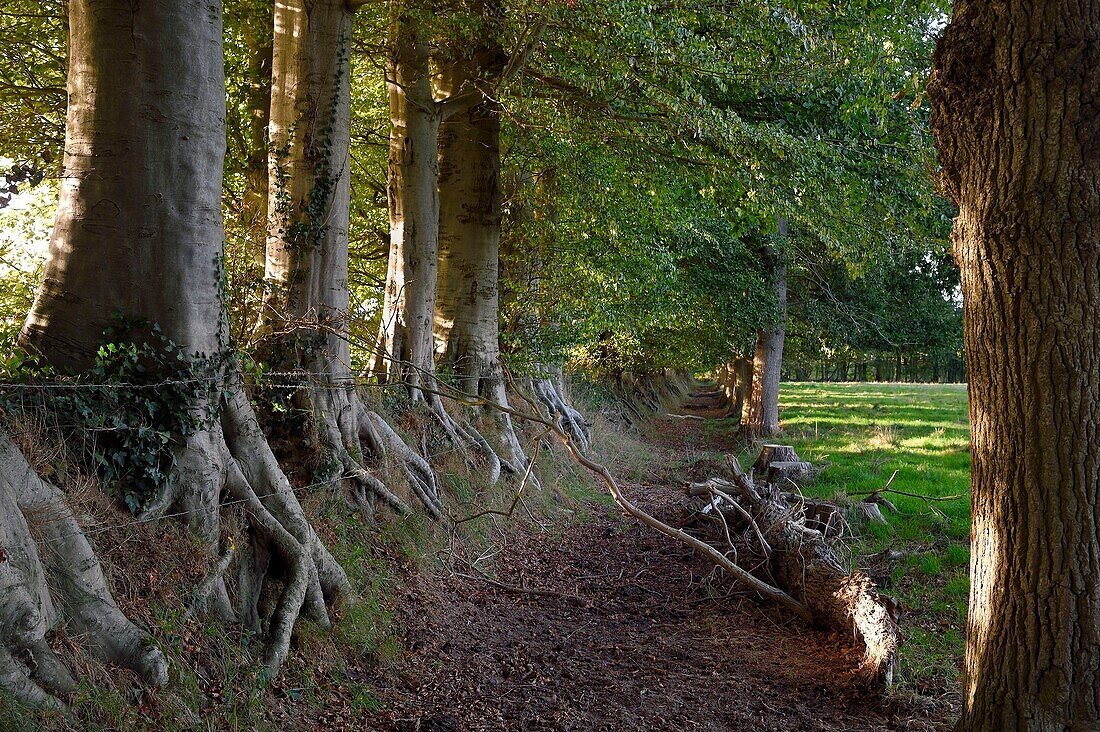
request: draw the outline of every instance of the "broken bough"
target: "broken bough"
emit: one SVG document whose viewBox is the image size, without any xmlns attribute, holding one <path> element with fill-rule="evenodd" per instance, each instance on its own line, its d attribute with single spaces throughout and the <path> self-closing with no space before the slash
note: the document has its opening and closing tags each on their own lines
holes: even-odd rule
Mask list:
<svg viewBox="0 0 1100 732">
<path fill-rule="evenodd" d="M 873 580 L 861 572 L 848 570 L 835 544 L 847 530 L 843 509 L 829 502 L 804 500 L 799 493 L 783 493 L 778 481 L 787 482 L 794 474 L 809 475 L 810 465 L 798 459 L 790 447 L 767 446 L 751 472 L 746 475 L 735 458 L 727 457 L 731 480 L 715 478 L 689 486 L 689 495 L 706 498 L 706 504 L 695 506 L 689 530 L 735 560 L 737 564 L 805 605 L 813 623 L 837 632 L 850 633 L 863 654 L 858 673 L 862 681 L 873 686 L 890 686 L 897 664 L 899 607 L 894 599 L 880 593 Z"/>
</svg>

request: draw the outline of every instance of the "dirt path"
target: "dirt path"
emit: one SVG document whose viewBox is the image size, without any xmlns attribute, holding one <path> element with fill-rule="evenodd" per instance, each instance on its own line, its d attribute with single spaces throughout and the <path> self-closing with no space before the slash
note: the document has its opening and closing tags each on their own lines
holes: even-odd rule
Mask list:
<svg viewBox="0 0 1100 732">
<path fill-rule="evenodd" d="M 596 505 L 583 521 L 559 521 L 540 530 L 514 530 L 503 536 L 501 552 L 481 565 L 512 590 L 491 583 L 471 570 L 459 576 L 415 578 L 402 608 L 410 652 L 400 671 L 378 680 L 383 710 L 366 726 L 396 732 L 454 732 L 470 730 L 685 731 L 919 730 L 940 728 L 906 704 L 854 690 L 848 680 L 855 660 L 838 637 L 813 631 L 783 612 L 706 582 L 710 565 L 605 505 Z M 647 509 L 668 520 L 676 520 L 682 496 L 675 487 L 633 484 L 629 493 Z M 669 421 L 666 446 L 700 445 L 705 436 L 698 420 Z"/>
</svg>

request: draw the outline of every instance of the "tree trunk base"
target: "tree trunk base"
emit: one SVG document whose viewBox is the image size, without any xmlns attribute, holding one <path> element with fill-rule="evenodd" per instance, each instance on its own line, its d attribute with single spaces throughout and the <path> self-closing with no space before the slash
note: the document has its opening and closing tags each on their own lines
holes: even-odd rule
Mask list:
<svg viewBox="0 0 1100 732">
<path fill-rule="evenodd" d="M 574 442 L 583 454 L 589 451 L 591 439 L 587 425 L 582 414 L 568 403 L 564 396 L 564 377 L 559 369 L 543 367 L 544 375 L 530 380 L 530 387 L 536 398 L 546 411 L 548 415 Z"/>
<path fill-rule="evenodd" d="M 330 626 L 328 606 L 352 595 L 346 574 L 319 539 L 266 440 L 241 383 L 228 392 L 218 425 L 190 437 L 177 458 L 177 475 L 144 518 L 153 518 L 171 511 L 186 512 L 185 525 L 219 555 L 222 513 L 228 505 L 240 506 L 246 519 L 247 534 L 235 543 L 246 548 L 237 561 L 238 619 L 247 627 L 267 634 L 264 662 L 269 677 L 277 674 L 289 651 L 293 627 L 302 613 L 322 627 Z M 218 616 L 233 615 L 224 578 L 216 579 L 209 593 Z M 265 602 L 266 589 L 277 587 L 273 603 Z M 225 504 L 219 502 L 223 490 L 230 498 Z"/>
</svg>

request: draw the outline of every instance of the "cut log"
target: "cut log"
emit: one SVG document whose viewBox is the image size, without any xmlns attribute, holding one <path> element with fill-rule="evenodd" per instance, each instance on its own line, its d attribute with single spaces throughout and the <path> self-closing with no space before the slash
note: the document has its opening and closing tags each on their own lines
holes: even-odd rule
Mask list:
<svg viewBox="0 0 1100 732">
<path fill-rule="evenodd" d="M 826 501 L 806 499 L 800 499 L 805 516 L 805 524 L 807 528 L 817 530 L 827 538 L 840 537 L 847 533 L 848 525 L 844 509 L 834 503 Z"/>
<path fill-rule="evenodd" d="M 776 462 L 802 462 L 791 446 L 772 444 L 765 444 L 762 448 L 760 454 L 753 466 L 754 473 L 758 475 L 765 475 L 769 467 Z"/>
</svg>

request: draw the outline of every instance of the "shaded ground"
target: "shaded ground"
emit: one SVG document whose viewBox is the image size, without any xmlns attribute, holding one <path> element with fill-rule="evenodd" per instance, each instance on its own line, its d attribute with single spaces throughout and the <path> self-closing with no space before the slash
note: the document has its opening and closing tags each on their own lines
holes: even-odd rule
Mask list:
<svg viewBox="0 0 1100 732">
<path fill-rule="evenodd" d="M 415 578 L 400 608 L 409 652 L 398 669 L 374 681 L 381 707 L 365 725 L 392 732 L 482 730 L 640 730 L 744 730 L 785 732 L 799 730 L 917 730 L 945 728 L 914 702 L 855 690 L 849 680 L 856 659 L 844 646 L 844 638 L 811 630 L 785 613 L 709 583 L 710 565 L 624 516 L 614 506 L 595 504 L 582 511 L 579 520 L 560 519 L 543 526 L 514 527 L 499 537 L 499 552 L 451 576 Z M 678 452 L 708 441 L 707 423 L 696 420 L 662 420 L 652 436 L 654 466 L 685 465 Z M 630 492 L 643 507 L 674 522 L 682 497 L 677 487 L 664 482 L 630 486 Z"/>
</svg>

